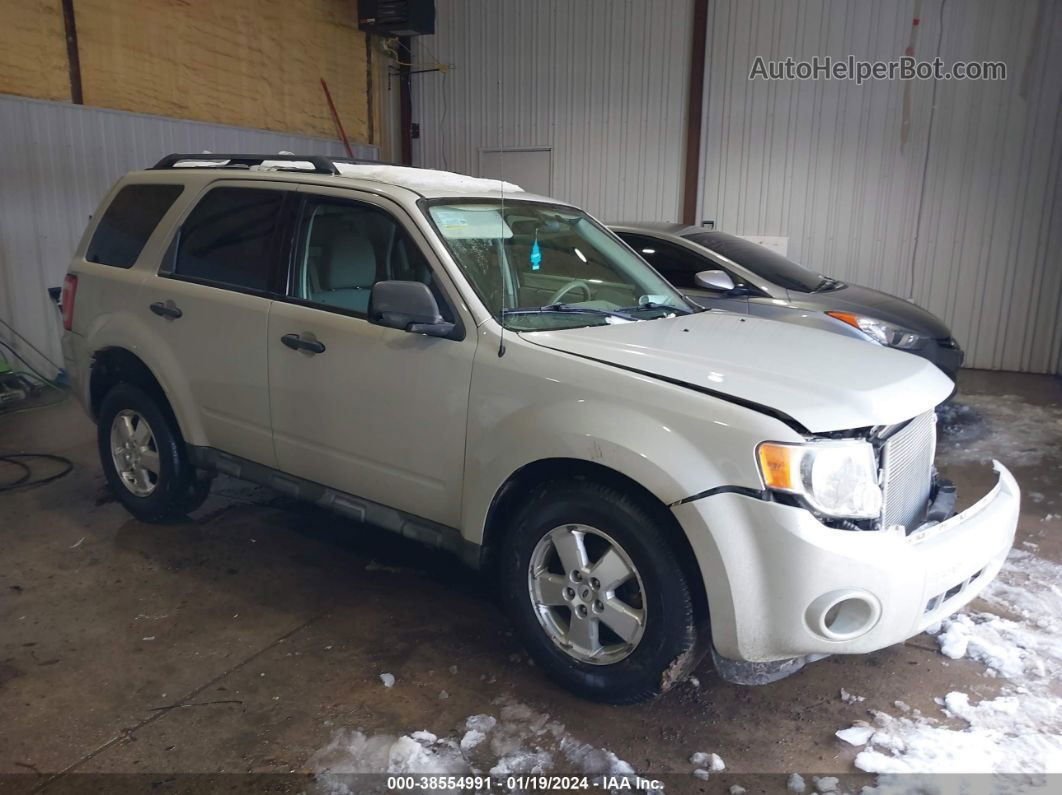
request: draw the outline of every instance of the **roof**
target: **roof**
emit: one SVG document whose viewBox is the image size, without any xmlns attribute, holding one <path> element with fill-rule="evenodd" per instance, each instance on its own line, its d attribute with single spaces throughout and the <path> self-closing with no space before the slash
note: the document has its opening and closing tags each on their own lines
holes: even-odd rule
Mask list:
<svg viewBox="0 0 1062 795">
<path fill-rule="evenodd" d="M 520 186 L 500 180 L 482 178 L 446 171 L 317 155 L 268 154 L 263 155 L 199 153 L 195 154 L 171 154 L 161 159 L 151 170 L 183 169 L 208 170 L 243 170 L 247 172 L 267 172 L 289 176 L 315 176 L 314 181 L 320 183 L 319 174 L 331 178 L 374 183 L 404 188 L 426 198 L 495 198 L 555 201 L 549 198 L 526 193 Z"/>
<path fill-rule="evenodd" d="M 710 231 L 703 227 L 691 226 L 683 223 L 669 222 L 627 221 L 608 223 L 610 229 L 632 232 L 644 231 L 648 233 L 665 234 L 680 236 L 686 233 Z"/>
</svg>

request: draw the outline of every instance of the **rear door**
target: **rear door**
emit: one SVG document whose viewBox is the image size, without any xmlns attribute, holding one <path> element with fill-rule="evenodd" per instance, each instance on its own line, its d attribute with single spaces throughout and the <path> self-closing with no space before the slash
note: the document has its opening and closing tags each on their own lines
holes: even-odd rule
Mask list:
<svg viewBox="0 0 1062 795">
<path fill-rule="evenodd" d="M 186 216 L 170 243 L 161 268 L 142 283 L 137 308 L 145 325 L 155 331 L 153 343 L 176 363 L 176 371 L 182 374 L 193 405 L 191 409 L 201 425 L 209 446 L 269 466 L 275 466 L 269 408 L 266 343 L 272 295 L 280 282 L 281 216 L 292 190 L 279 182 L 228 180 L 210 184 Z"/>
<path fill-rule="evenodd" d="M 675 287 L 700 305 L 709 308 L 719 308 L 742 313 L 748 313 L 747 295 L 728 295 L 722 292 L 707 290 L 696 284 L 695 275 L 700 272 L 710 270 L 727 270 L 707 256 L 702 256 L 686 248 L 652 236 L 623 233 L 617 234 Z M 727 271 L 737 286 L 741 284 L 740 277 Z"/>
<path fill-rule="evenodd" d="M 272 424 L 279 469 L 317 483 L 453 527 L 459 526 L 467 407 L 476 337 L 470 317 L 459 316 L 455 293 L 438 264 L 423 253 L 429 250 L 419 231 L 396 205 L 367 193 L 307 187 L 300 188 L 300 206 L 287 296 L 275 303 L 269 319 L 268 346 Z M 421 280 L 433 289 L 445 319 L 463 323 L 468 332 L 459 340 L 429 337 L 369 324 L 366 315 L 373 283 L 382 280 Z M 290 348 L 293 335 L 313 347 Z"/>
</svg>

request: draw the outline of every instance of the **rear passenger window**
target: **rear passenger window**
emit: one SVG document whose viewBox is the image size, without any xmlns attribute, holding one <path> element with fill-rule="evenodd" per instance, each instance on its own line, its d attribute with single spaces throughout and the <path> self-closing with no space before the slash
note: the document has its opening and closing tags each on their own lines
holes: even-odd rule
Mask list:
<svg viewBox="0 0 1062 795">
<path fill-rule="evenodd" d="M 284 197 L 284 191 L 268 189 L 225 187 L 212 189 L 194 209 L 182 226 L 172 271 L 176 275 L 256 291 L 266 291 L 271 288 L 276 254 L 275 238 L 277 234 L 279 213 Z"/>
<path fill-rule="evenodd" d="M 182 185 L 150 184 L 134 184 L 125 186 L 118 192 L 105 211 L 96 228 L 85 255 L 87 261 L 129 269 L 135 263 L 152 232 L 183 190 Z"/>
</svg>

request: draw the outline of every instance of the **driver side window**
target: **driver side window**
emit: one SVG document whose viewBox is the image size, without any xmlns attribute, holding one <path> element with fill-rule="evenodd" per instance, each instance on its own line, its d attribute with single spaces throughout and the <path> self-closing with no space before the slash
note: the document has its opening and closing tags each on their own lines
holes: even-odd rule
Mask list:
<svg viewBox="0 0 1062 795">
<path fill-rule="evenodd" d="M 372 287 L 376 282 L 386 280 L 419 281 L 431 287 L 445 320 L 453 321 L 452 310 L 437 288 L 431 268 L 420 250 L 393 216 L 376 206 L 325 197 L 308 197 L 302 209 L 291 294 L 294 298 L 358 316 L 367 316 Z"/>
<path fill-rule="evenodd" d="M 623 238 L 636 252 L 659 272 L 675 287 L 681 289 L 699 289 L 695 281 L 696 273 L 708 270 L 721 270 L 721 266 L 706 257 L 699 257 L 694 253 L 661 240 L 645 236 L 622 234 Z"/>
</svg>

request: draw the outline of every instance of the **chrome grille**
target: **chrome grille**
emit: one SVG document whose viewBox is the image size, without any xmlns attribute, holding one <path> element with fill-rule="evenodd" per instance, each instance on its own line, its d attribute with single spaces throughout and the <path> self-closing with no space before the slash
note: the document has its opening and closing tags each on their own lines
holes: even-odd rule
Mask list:
<svg viewBox="0 0 1062 795">
<path fill-rule="evenodd" d="M 909 533 L 920 523 L 927 508 L 932 484 L 932 472 L 936 440 L 936 414 L 931 410 L 911 420 L 909 424 L 888 438 L 883 448 L 882 455 L 883 526 L 904 525 Z"/>
</svg>

